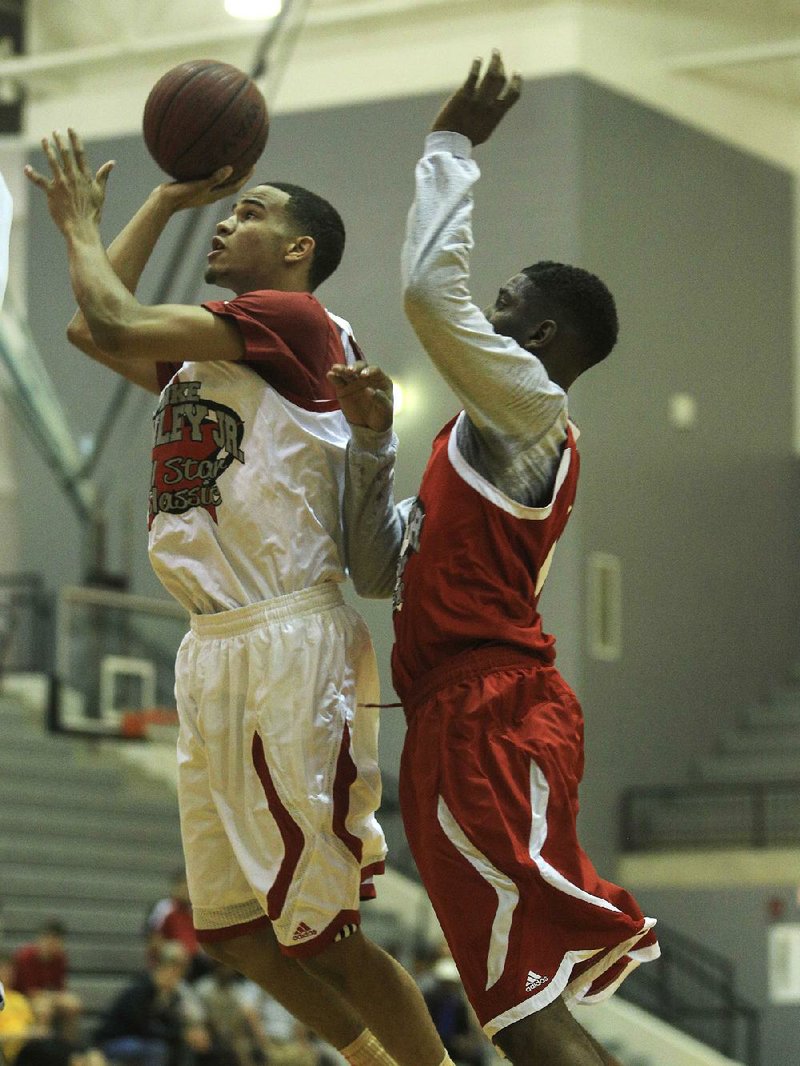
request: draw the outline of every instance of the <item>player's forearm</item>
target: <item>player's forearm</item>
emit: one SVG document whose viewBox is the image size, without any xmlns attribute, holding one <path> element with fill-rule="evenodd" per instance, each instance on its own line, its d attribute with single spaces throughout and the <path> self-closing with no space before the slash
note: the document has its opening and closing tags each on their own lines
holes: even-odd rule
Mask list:
<svg viewBox="0 0 800 1066">
<path fill-rule="evenodd" d="M 111 244 L 106 252 L 108 262 L 119 280 L 131 294 L 135 292 L 144 269 L 167 223 L 173 214 L 161 194 L 160 189 L 156 188 Z M 71 341 L 86 350 L 80 340 L 89 341 L 91 336 L 88 324 L 79 306 L 68 326 L 68 335 Z"/>
<path fill-rule="evenodd" d="M 363 597 L 382 598 L 390 596 L 393 590 L 395 574 L 404 528 L 401 514 L 395 505 L 393 491 L 396 450 L 396 439 L 391 431 L 380 433 L 354 427 L 353 438 L 348 446 L 343 509 L 345 561 L 356 591 Z"/>
<path fill-rule="evenodd" d="M 96 225 L 87 221 L 75 225 L 65 234 L 66 238 L 71 283 L 76 300 L 94 344 L 103 351 L 113 354 L 120 349 L 122 341 L 141 307 L 132 294 L 114 271 L 102 243 Z"/>
</svg>

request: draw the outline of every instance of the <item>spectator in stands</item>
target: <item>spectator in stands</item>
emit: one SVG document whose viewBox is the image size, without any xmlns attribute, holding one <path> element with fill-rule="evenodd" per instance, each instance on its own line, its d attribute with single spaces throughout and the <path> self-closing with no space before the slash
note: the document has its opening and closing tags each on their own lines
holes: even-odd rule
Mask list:
<svg viewBox="0 0 800 1066">
<path fill-rule="evenodd" d="M 313 1042 L 311 1035 L 293 1016 L 257 985 L 221 963 L 216 963 L 210 973 L 196 982 L 193 989 L 205 1005 L 209 1025 L 219 1040 L 234 1051 L 238 1066 L 258 1066 L 265 1062 L 272 1066 L 319 1066 L 321 1055 L 318 1045 Z"/>
<path fill-rule="evenodd" d="M 66 988 L 69 965 L 65 947 L 66 929 L 62 921 L 51 917 L 41 925 L 34 941 L 19 948 L 13 956 L 13 970 L 10 982 L 12 988 L 28 997 L 37 1012 L 53 1009 L 53 1026 L 69 1041 L 76 1042 L 78 1037 L 81 1008 L 80 999 Z"/>
<path fill-rule="evenodd" d="M 30 997 L 40 991 L 65 991 L 68 963 L 65 947 L 66 930 L 63 923 L 54 918 L 48 920 L 40 927 L 35 941 L 25 945 L 18 949 L 13 958 L 13 974 L 10 984 L 18 991 Z"/>
<path fill-rule="evenodd" d="M 151 970 L 138 976 L 113 1001 L 95 1035 L 94 1042 L 111 1059 L 126 1066 L 194 1066 L 212 1051 L 213 1043 L 204 1025 L 196 1018 L 187 1018 L 181 988 L 189 963 L 186 950 L 176 941 L 166 941 L 159 947 L 157 961 Z"/>
<path fill-rule="evenodd" d="M 476 1019 L 467 1001 L 455 962 L 448 955 L 438 959 L 430 972 L 431 979 L 423 984 L 423 995 L 434 1023 L 447 1051 L 457 1066 L 482 1066 L 486 1059 L 486 1043 Z"/>
<path fill-rule="evenodd" d="M 16 1059 L 15 1066 L 109 1066 L 105 1057 L 99 1050 L 77 1048 L 73 1043 L 61 1037 L 45 1036 L 32 1039 L 26 1042 L 21 1049 Z"/>
<path fill-rule="evenodd" d="M 0 1014 L 0 1061 L 12 1066 L 19 1051 L 26 1040 L 37 1034 L 36 1018 L 29 998 L 21 992 L 12 987 L 13 967 L 12 956 L 3 950 L 0 954 L 0 987 L 6 986 L 5 999 L 5 1007 Z"/>
<path fill-rule="evenodd" d="M 193 922 L 185 870 L 182 868 L 175 871 L 172 878 L 170 895 L 158 901 L 153 907 L 147 919 L 146 926 L 148 958 L 153 961 L 161 944 L 166 941 L 175 941 L 180 943 L 186 951 L 190 961 L 187 979 L 191 982 L 211 970 L 211 960 L 200 948 Z"/>
</svg>

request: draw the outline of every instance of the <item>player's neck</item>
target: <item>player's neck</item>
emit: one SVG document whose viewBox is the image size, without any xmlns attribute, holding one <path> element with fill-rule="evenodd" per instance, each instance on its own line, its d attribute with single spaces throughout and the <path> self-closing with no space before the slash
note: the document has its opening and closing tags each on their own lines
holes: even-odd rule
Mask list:
<svg viewBox="0 0 800 1066">
<path fill-rule="evenodd" d="M 307 278 L 289 274 L 281 277 L 259 278 L 253 278 L 248 282 L 235 287 L 231 286 L 236 296 L 240 296 L 247 292 L 260 291 L 295 292 L 303 292 L 308 293 L 312 291 Z"/>
</svg>

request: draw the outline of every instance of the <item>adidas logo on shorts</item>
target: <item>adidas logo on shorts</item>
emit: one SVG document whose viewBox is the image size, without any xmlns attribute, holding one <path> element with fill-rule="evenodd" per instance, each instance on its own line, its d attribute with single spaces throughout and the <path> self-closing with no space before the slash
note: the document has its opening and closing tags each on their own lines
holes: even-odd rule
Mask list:
<svg viewBox="0 0 800 1066">
<path fill-rule="evenodd" d="M 302 921 L 297 927 L 292 937 L 293 941 L 300 941 L 318 935 L 317 930 L 312 928 Z"/>
<path fill-rule="evenodd" d="M 550 979 L 540 975 L 530 970 L 527 976 L 525 988 L 526 992 L 531 992 L 543 985 Z"/>
</svg>

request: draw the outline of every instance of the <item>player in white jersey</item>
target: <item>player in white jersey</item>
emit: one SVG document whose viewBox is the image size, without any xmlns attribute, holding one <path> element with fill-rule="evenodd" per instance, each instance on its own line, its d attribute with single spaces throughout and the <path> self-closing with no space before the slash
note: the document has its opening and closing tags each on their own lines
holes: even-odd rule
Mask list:
<svg viewBox="0 0 800 1066">
<path fill-rule="evenodd" d="M 373 648 L 360 616 L 342 602 L 341 492 L 348 431 L 326 373 L 345 357 L 346 325 L 328 314 L 311 293 L 339 264 L 345 237 L 340 218 L 328 203 L 296 185 L 260 184 L 240 194 L 229 217 L 216 226 L 205 279 L 234 291 L 235 299 L 196 305 L 143 306 L 132 293 L 168 217 L 180 208 L 210 203 L 242 186 L 224 188 L 232 169 L 225 167 L 205 182 L 159 185 L 106 253 L 97 228 L 112 163 L 90 173 L 79 138 L 70 130 L 69 144 L 58 134 L 43 142 L 52 176 L 26 168 L 28 178 L 46 193 L 51 215 L 66 239 L 71 281 L 80 308 L 69 328 L 70 339 L 89 355 L 161 397 L 156 415 L 150 505 L 150 553 L 155 569 L 170 592 L 191 612 L 191 628 L 181 647 L 175 672 L 179 714 L 179 798 L 189 886 L 198 933 L 210 953 L 256 981 L 358 1066 L 396 1061 L 401 1066 L 438 1066 L 449 1061 L 414 982 L 388 955 L 360 934 L 359 897 L 371 895 L 370 876 L 381 868 L 386 846 L 374 816 L 379 799 L 376 718 L 360 704 L 377 702 Z"/>
</svg>

